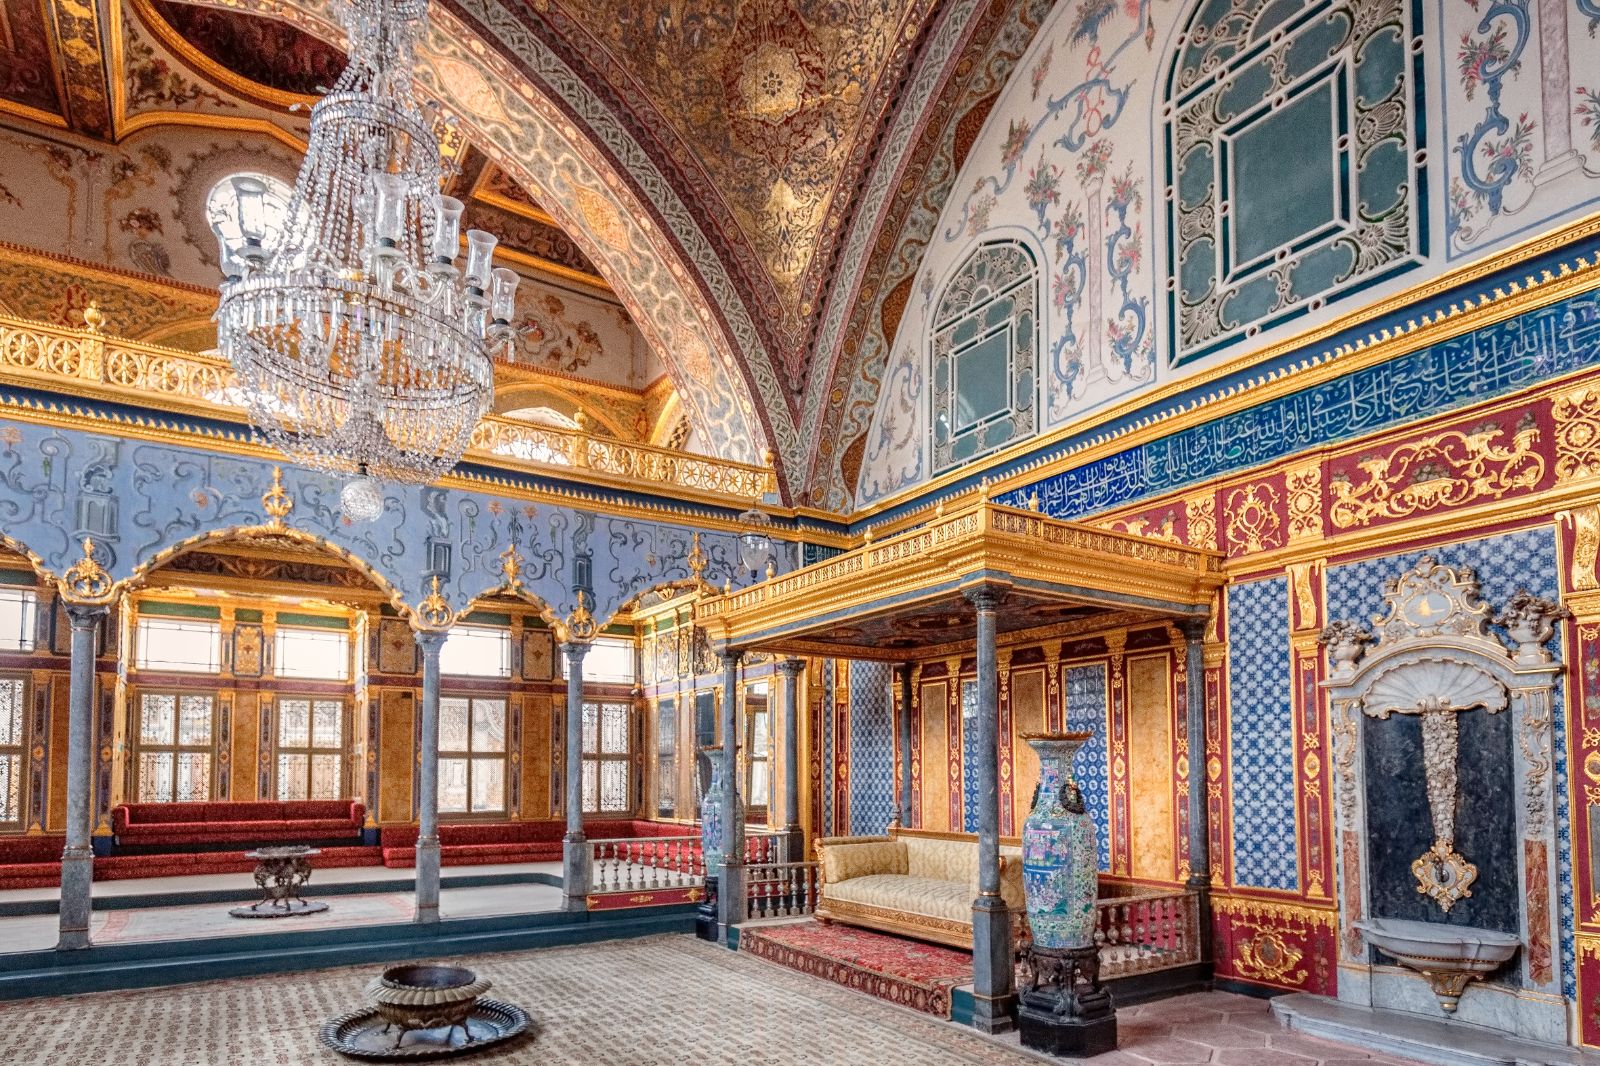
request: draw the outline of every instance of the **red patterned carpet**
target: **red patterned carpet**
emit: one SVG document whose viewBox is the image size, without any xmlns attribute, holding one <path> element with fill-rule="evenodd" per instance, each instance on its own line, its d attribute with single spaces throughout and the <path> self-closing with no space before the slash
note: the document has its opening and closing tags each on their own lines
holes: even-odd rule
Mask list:
<svg viewBox="0 0 1600 1066">
<path fill-rule="evenodd" d="M 789 968 L 922 1012 L 946 1018 L 950 1017 L 952 988 L 972 981 L 972 962 L 970 952 L 840 925 L 824 926 L 815 921 L 741 929 L 739 944 L 742 950 Z"/>
</svg>

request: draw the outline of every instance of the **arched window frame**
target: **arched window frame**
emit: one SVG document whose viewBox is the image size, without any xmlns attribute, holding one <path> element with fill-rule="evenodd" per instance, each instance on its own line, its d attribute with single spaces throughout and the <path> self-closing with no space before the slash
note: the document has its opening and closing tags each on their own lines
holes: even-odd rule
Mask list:
<svg viewBox="0 0 1600 1066">
<path fill-rule="evenodd" d="M 1427 230 L 1421 10 L 1415 0 L 1372 0 L 1357 10 L 1354 0 L 1203 0 L 1195 5 L 1176 43 L 1159 102 L 1165 152 L 1169 358 L 1174 365 L 1201 359 L 1419 266 L 1426 249 Z M 1325 172 L 1301 150 L 1288 159 L 1250 158 L 1272 125 L 1289 132 L 1320 116 L 1324 97 L 1330 122 Z M 1298 185 L 1266 184 L 1293 190 L 1265 211 L 1249 202 L 1240 174 L 1327 175 L 1328 208 Z M 1258 227 L 1275 206 L 1278 227 L 1291 218 L 1301 226 L 1265 239 L 1262 231 L 1239 238 L 1253 214 Z M 1317 36 L 1334 43 L 1317 50 Z"/>
<path fill-rule="evenodd" d="M 938 474 L 983 457 L 1035 434 L 1039 427 L 1039 351 L 1042 334 L 1038 257 L 1028 245 L 1013 239 L 987 241 L 971 251 L 947 281 L 936 305 L 929 336 L 930 394 L 930 443 L 933 473 Z M 1006 381 L 1005 401 L 975 413 L 961 409 L 964 395 L 960 387 L 961 356 L 977 356 L 983 344 L 1005 341 Z M 997 315 L 1009 303 L 1009 314 Z"/>
</svg>

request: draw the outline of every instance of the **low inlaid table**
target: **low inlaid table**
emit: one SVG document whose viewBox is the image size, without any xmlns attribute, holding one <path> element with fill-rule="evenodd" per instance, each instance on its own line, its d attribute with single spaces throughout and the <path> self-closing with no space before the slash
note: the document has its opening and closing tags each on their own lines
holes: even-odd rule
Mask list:
<svg viewBox="0 0 1600 1066">
<path fill-rule="evenodd" d="M 318 901 L 308 901 L 300 897 L 300 890 L 308 881 L 312 871 L 311 861 L 321 850 L 306 846 L 279 846 L 262 848 L 246 853 L 245 857 L 255 861 L 254 880 L 264 897 L 252 905 L 233 908 L 229 912 L 231 916 L 242 918 L 272 918 L 317 913 L 328 909 L 328 904 Z"/>
</svg>

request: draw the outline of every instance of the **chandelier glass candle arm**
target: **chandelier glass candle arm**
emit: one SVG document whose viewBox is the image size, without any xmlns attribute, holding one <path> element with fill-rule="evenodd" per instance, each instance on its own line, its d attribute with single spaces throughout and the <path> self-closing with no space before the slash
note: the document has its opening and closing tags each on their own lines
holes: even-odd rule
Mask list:
<svg viewBox="0 0 1600 1066">
<path fill-rule="evenodd" d="M 233 180 L 234 225 L 216 228 L 225 278 L 217 314 L 219 347 L 233 365 L 251 422 L 272 444 L 303 465 L 356 478 L 344 493 L 347 516 L 372 518 L 383 500 L 372 479 L 422 484 L 435 480 L 458 462 L 493 397 L 492 353 L 513 341 L 517 274 L 493 264 L 496 237 L 480 230 L 467 231 L 465 266 L 459 266 L 462 203 L 439 192 L 443 175 L 438 142 L 414 99 L 412 75 L 416 42 L 424 25 L 427 0 L 346 0 L 340 5 L 351 44 L 350 62 L 331 91 L 312 108 L 307 153 L 287 204 L 272 205 L 264 183 L 244 176 Z"/>
</svg>

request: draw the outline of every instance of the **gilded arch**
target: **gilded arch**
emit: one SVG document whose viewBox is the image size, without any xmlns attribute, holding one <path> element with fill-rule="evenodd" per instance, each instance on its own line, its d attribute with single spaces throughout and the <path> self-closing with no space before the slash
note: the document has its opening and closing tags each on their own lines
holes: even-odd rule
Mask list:
<svg viewBox="0 0 1600 1066">
<path fill-rule="evenodd" d="M 672 369 L 673 377 L 718 455 L 757 463 L 768 444 L 784 464 L 799 468 L 801 441 L 792 424 L 786 397 L 749 318 L 729 283 L 703 284 L 707 275 L 722 273 L 709 249 L 687 256 L 678 245 L 689 236 L 703 244 L 703 235 L 686 233 L 680 216 L 670 234 L 652 221 L 659 208 L 641 198 L 627 175 L 560 105 L 517 64 L 502 55 L 515 47 L 530 66 L 541 58 L 541 49 L 494 0 L 484 0 L 473 13 L 482 25 L 503 28 L 506 37 L 498 42 L 439 3 L 432 6 L 430 30 L 418 56 L 419 82 L 442 101 L 441 107 L 516 180 L 532 190 L 556 221 L 601 269 L 648 340 Z M 321 0 L 197 0 L 215 6 L 244 10 L 289 22 L 327 41 L 341 38 Z M 581 84 L 562 82 L 562 93 L 584 93 Z"/>
</svg>

